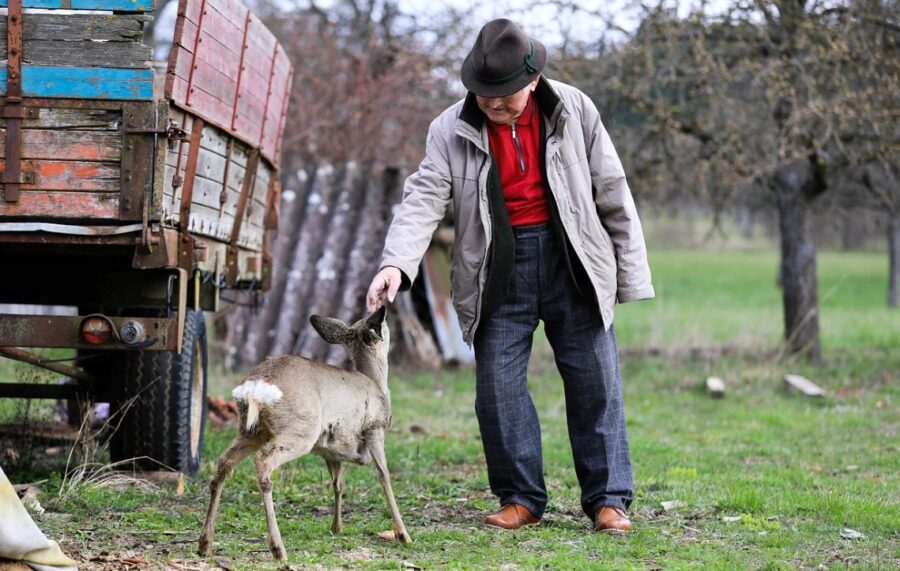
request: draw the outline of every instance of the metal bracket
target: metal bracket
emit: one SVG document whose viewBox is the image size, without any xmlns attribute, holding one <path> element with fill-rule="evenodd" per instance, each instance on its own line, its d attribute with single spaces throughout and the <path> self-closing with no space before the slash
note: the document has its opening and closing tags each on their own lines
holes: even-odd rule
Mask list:
<svg viewBox="0 0 900 571">
<path fill-rule="evenodd" d="M 169 148 L 173 150 L 178 142 L 188 140 L 191 134 L 180 127 L 173 119 L 169 118 L 168 125 L 164 128 L 135 128 L 127 127 L 123 130 L 125 134 L 154 134 L 165 135 L 167 139 Z"/>
<path fill-rule="evenodd" d="M 4 198 L 6 202 L 18 202 L 19 198 L 21 159 L 21 145 L 22 141 L 21 122 L 25 114 L 22 110 L 22 82 L 21 78 L 22 66 L 23 24 L 23 8 L 21 0 L 9 0 L 7 15 L 7 95 L 4 105 L 3 114 L 6 119 L 5 161 L 6 163 L 2 181 L 4 185 Z"/>
<path fill-rule="evenodd" d="M 40 115 L 40 107 L 23 107 L 20 105 L 7 105 L 2 108 L 2 117 L 8 119 L 38 119 Z"/>
</svg>

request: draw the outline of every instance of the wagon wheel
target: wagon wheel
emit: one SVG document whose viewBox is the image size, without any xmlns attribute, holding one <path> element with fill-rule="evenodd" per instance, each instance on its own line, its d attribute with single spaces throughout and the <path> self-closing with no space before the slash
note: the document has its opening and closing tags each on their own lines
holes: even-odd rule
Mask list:
<svg viewBox="0 0 900 571">
<path fill-rule="evenodd" d="M 192 475 L 199 469 L 202 450 L 206 411 L 207 369 L 207 336 L 202 312 L 190 311 L 186 314 L 182 351 L 130 351 L 125 353 L 123 372 L 120 381 L 122 385 L 115 406 L 122 418 L 111 421 L 114 426 L 118 425 L 110 440 L 110 450 L 113 461 L 133 459 L 136 467 L 154 470 L 170 468 Z"/>
</svg>

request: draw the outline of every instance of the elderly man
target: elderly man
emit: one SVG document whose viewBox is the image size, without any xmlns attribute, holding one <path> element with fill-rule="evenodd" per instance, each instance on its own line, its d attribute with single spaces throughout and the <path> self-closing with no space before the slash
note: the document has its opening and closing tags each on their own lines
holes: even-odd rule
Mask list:
<svg viewBox="0 0 900 571">
<path fill-rule="evenodd" d="M 654 297 L 640 221 L 619 159 L 593 102 L 578 89 L 541 77 L 547 58 L 545 47 L 508 20 L 499 18 L 484 25 L 462 66 L 461 77 L 469 96 L 444 111 L 429 127 L 424 161 L 405 183 L 403 199 L 388 231 L 381 267 L 368 290 L 367 303 L 371 311 L 411 285 L 432 234 L 449 205 L 454 211 L 455 239 L 451 272 L 453 299 L 465 339 L 474 345 L 476 361 L 476 408 L 492 491 L 500 499 L 501 509 L 484 520 L 487 525 L 509 530 L 539 523 L 547 504 L 538 416 L 527 387 L 527 368 L 534 330 L 542 319 L 564 385 L 569 433 L 583 509 L 598 531 L 625 532 L 632 526 L 625 513 L 633 497 L 633 480 L 626 430 L 613 321 L 613 304 Z"/>
</svg>

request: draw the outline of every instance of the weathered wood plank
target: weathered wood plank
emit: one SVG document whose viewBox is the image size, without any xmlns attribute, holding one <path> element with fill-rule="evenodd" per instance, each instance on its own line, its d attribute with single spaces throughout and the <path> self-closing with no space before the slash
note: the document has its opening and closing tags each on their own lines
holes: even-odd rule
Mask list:
<svg viewBox="0 0 900 571">
<path fill-rule="evenodd" d="M 191 88 L 200 88 L 230 108 L 233 104 L 237 93 L 237 77 L 239 65 L 238 61 L 229 61 L 209 49 L 209 43 L 206 47 L 199 49 L 198 56 L 194 61 L 194 71 L 191 80 Z M 188 101 L 193 102 L 193 94 L 189 94 Z"/>
<path fill-rule="evenodd" d="M 153 69 L 143 69 L 87 68 L 56 66 L 35 66 L 25 64 L 22 69 L 23 95 L 33 97 L 62 97 L 108 99 L 151 100 L 153 95 Z M 0 94 L 5 94 L 7 89 L 7 70 L 5 66 L 0 71 Z"/>
<path fill-rule="evenodd" d="M 230 0 L 206 0 L 206 11 L 203 16 L 203 29 L 218 38 L 239 60 L 244 38 L 244 29 L 249 9 L 241 3 Z"/>
<path fill-rule="evenodd" d="M 285 94 L 290 78 L 290 61 L 281 49 L 276 50 L 277 40 L 258 18 L 249 14 L 238 0 L 206 0 L 202 15 L 196 3 L 180 0 L 179 19 L 176 25 L 175 48 L 169 63 L 165 94 L 177 104 L 201 116 L 207 121 L 233 134 L 253 146 L 261 146 L 268 140 L 262 154 L 271 161 L 277 151 L 286 102 Z M 273 53 L 275 58 L 273 75 Z"/>
<path fill-rule="evenodd" d="M 152 47 L 133 42 L 98 42 L 86 40 L 65 41 L 37 39 L 23 42 L 23 63 L 38 66 L 69 66 L 76 62 L 79 67 L 100 67 L 141 69 L 151 68 Z M 4 42 L 0 55 L 1 59 L 6 59 L 6 47 Z"/>
<path fill-rule="evenodd" d="M 118 131 L 122 116 L 120 110 L 110 109 L 85 109 L 54 107 L 39 107 L 39 116 L 33 119 L 23 119 L 23 129 L 44 129 L 90 131 Z M 5 129 L 5 119 L 0 118 L 0 128 Z"/>
<path fill-rule="evenodd" d="M 117 219 L 119 211 L 119 195 L 114 193 L 33 191 L 22 189 L 17 202 L 11 203 L 0 200 L 0 218 L 7 216 L 38 216 L 51 217 L 55 219 Z"/>
<path fill-rule="evenodd" d="M 290 89 L 291 69 L 289 58 L 282 49 L 278 49 L 274 59 L 274 70 L 269 87 L 270 92 L 267 103 L 264 124 L 260 126 L 262 130 L 261 139 L 261 146 L 264 152 L 273 162 L 277 164 L 278 145 L 280 141 L 280 133 Z"/>
<path fill-rule="evenodd" d="M 122 139 L 120 134 L 115 132 L 33 129 L 26 129 L 22 133 L 22 147 L 21 156 L 25 159 L 47 159 L 89 161 L 119 161 L 121 157 L 121 151 Z M 0 158 L 5 158 L 5 129 L 0 129 Z"/>
<path fill-rule="evenodd" d="M 151 15 L 137 14 L 68 14 L 64 15 L 48 13 L 29 13 L 23 20 L 23 38 L 25 45 L 23 52 L 27 56 L 28 42 L 34 40 L 59 40 L 63 41 L 86 40 L 98 40 L 118 42 L 142 42 L 144 24 L 152 20 Z M 7 32 L 6 19 L 0 19 L 0 43 L 3 47 L 4 55 L 6 50 Z"/>
<path fill-rule="evenodd" d="M 118 163 L 110 163 L 37 159 L 22 159 L 20 168 L 23 173 L 34 172 L 36 177 L 34 183 L 20 185 L 22 190 L 84 191 L 117 193 L 120 189 L 120 171 Z M 5 171 L 5 162 L 0 162 L 0 172 Z"/>
<path fill-rule="evenodd" d="M 153 11 L 153 0 L 23 0 L 22 4 L 24 8 L 66 9 L 69 10 L 96 10 L 130 12 L 149 12 Z M 0 0 L 0 7 L 8 7 L 8 0 Z"/>
<path fill-rule="evenodd" d="M 218 208 L 209 207 L 201 204 L 192 203 L 189 221 L 189 231 L 198 233 L 215 238 L 222 241 L 227 241 L 234 219 L 233 215 L 224 214 L 220 217 Z"/>
</svg>

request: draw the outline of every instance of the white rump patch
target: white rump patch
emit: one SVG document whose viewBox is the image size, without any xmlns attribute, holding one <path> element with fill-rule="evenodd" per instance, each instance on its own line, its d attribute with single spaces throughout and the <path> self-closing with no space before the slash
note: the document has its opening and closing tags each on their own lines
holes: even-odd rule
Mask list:
<svg viewBox="0 0 900 571">
<path fill-rule="evenodd" d="M 264 405 L 269 405 L 273 404 L 281 399 L 283 395 L 282 391 L 276 386 L 265 381 L 259 380 L 249 379 L 232 391 L 232 395 L 235 400 L 243 401 L 247 402 L 254 401 Z"/>
</svg>

